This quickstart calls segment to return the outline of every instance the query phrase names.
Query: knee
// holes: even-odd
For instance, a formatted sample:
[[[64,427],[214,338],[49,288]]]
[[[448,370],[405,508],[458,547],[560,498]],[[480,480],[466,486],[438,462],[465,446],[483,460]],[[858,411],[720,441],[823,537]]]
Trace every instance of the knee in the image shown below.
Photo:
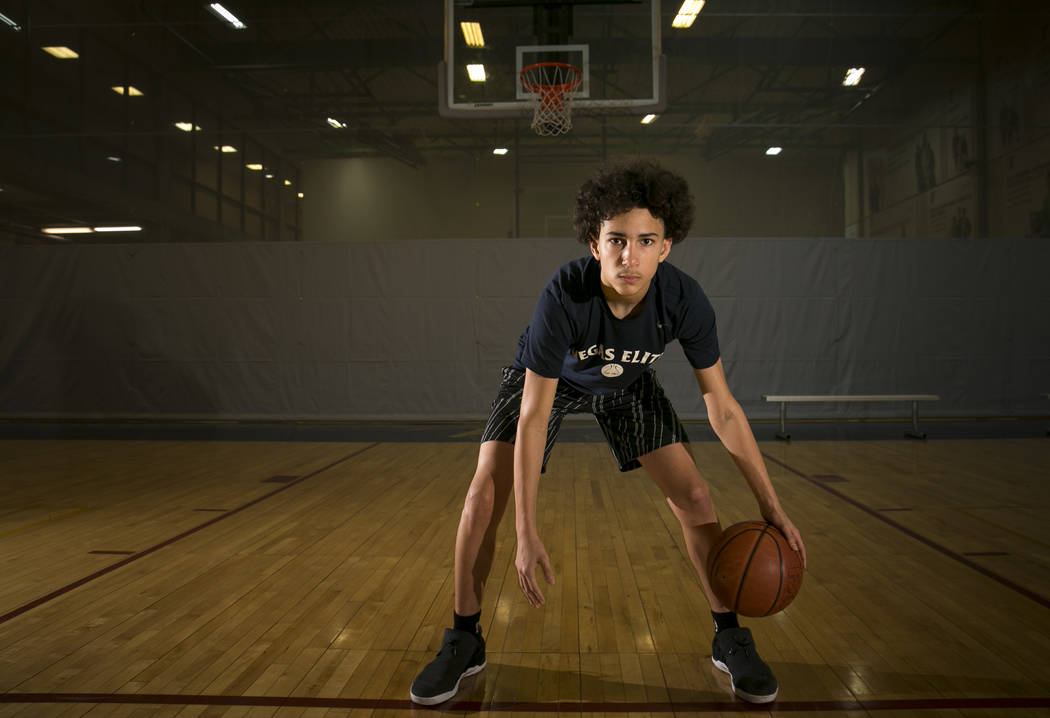
[[[679,519],[691,523],[705,523],[713,514],[713,506],[709,488],[706,483],[701,482],[691,486],[681,494],[669,500],[678,510]]]
[[[492,514],[495,501],[495,490],[493,480],[478,480],[481,476],[476,476],[469,489],[464,501],[461,520],[471,523],[488,521]]]

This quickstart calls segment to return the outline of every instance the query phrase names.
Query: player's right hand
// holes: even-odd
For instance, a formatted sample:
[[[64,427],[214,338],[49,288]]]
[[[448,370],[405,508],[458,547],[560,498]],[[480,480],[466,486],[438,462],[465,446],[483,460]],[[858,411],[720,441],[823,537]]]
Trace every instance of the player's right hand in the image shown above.
[[[535,576],[534,569],[538,563],[548,584],[554,585],[554,576],[550,561],[544,546],[538,535],[526,536],[519,536],[517,544],[516,567],[520,586],[528,602],[534,607],[539,607],[545,604],[545,599]]]

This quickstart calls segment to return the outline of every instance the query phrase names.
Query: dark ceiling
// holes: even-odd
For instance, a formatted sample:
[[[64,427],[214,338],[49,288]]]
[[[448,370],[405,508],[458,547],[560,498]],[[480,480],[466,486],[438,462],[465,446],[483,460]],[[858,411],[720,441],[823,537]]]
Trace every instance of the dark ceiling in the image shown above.
[[[28,226],[49,204],[47,189],[71,184],[64,169],[100,177],[108,171],[103,157],[149,157],[137,180],[121,167],[124,186],[153,181],[158,198],[167,186],[161,169],[180,162],[180,151],[158,151],[159,143],[179,142],[173,121],[193,121],[202,127],[198,143],[218,145],[234,140],[254,147],[289,175],[305,159],[384,156],[417,168],[450,155],[490,152],[495,136],[514,137],[522,155],[601,158],[609,153],[694,151],[707,158],[770,144],[834,152],[857,144],[864,129],[916,123],[914,108],[936,87],[980,86],[990,58],[1008,50],[1012,26],[1048,26],[1047,3],[965,0],[709,0],[697,23],[687,31],[671,30],[670,23],[680,3],[663,0],[663,51],[667,58],[667,108],[656,123],[642,127],[635,115],[580,115],[571,134],[553,141],[530,134],[527,120],[445,119],[438,114],[437,66],[443,55],[443,4],[441,0],[325,1],[230,0],[227,4],[248,26],[234,31],[208,11],[204,2],[157,0],[0,0],[0,11],[19,25],[17,31],[0,23],[0,189],[0,211]],[[81,53],[78,60],[56,60],[40,50],[44,45],[66,45]],[[859,87],[842,87],[845,69],[860,64],[868,69]],[[142,98],[121,97],[108,88],[125,83],[143,90]],[[329,127],[328,116],[347,123],[343,129]],[[90,190],[78,199],[90,205]]]

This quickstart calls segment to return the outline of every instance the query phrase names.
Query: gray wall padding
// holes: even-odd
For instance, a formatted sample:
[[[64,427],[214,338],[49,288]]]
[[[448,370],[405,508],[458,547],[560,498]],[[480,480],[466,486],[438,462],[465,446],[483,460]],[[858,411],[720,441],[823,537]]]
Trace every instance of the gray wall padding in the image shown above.
[[[393,243],[299,243],[0,246],[0,414],[8,416],[330,419],[368,418],[419,419],[482,417],[543,283],[559,264],[585,251],[571,240],[407,240]],[[922,408],[925,416],[1031,415],[1047,413],[1050,384],[1050,293],[1045,275],[1050,262],[1050,242],[1035,240],[692,239],[673,249],[669,260],[699,279],[715,305],[724,362],[732,389],[751,417],[774,417],[777,409],[759,400],[765,393],[939,393],[943,401]],[[704,418],[704,409],[691,370],[678,349],[672,348],[656,368],[683,418]],[[894,405],[812,406],[791,410],[795,416],[901,416],[908,409]]]

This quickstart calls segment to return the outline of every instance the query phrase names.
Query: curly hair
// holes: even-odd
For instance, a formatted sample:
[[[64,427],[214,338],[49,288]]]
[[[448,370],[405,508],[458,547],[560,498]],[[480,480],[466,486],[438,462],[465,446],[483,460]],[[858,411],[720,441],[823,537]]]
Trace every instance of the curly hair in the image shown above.
[[[601,169],[582,185],[576,197],[573,216],[573,222],[578,241],[586,244],[599,235],[601,222],[636,208],[647,208],[653,216],[663,221],[665,236],[678,243],[685,239],[694,219],[694,204],[686,181],[681,177],[649,161],[636,161]]]

